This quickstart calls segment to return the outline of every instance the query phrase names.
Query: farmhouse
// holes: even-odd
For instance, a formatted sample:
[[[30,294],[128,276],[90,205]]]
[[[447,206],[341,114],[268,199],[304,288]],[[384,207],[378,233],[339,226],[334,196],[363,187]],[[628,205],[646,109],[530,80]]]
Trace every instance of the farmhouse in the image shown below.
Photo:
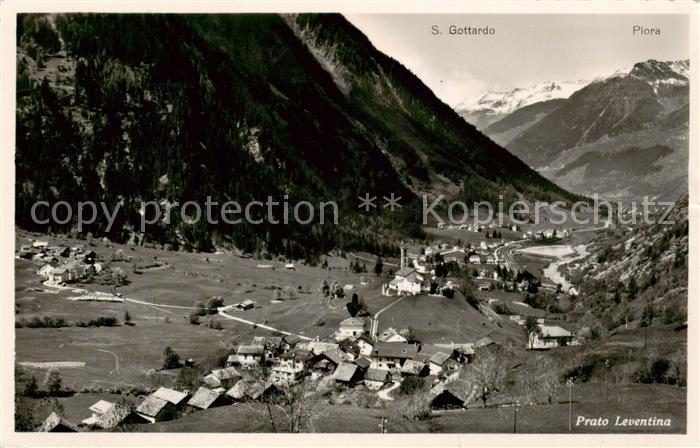
[[[279,390],[273,384],[265,383],[261,381],[255,381],[241,380],[224,394],[230,399],[238,401],[252,400],[256,400],[263,396],[269,396],[277,392]]]
[[[377,343],[374,348],[370,359],[372,360],[371,368],[388,369],[400,368],[406,360],[412,359],[417,354],[418,348],[416,344],[398,343]]]
[[[188,402],[188,405],[200,409],[207,409],[214,407],[230,404],[230,401],[228,397],[205,387],[200,387]]]
[[[153,393],[152,396],[169,402],[175,406],[180,407],[185,404],[185,400],[187,399],[188,395],[187,393],[164,387],[161,387]]]
[[[49,271],[49,275],[48,275],[50,283],[58,284],[70,281],[72,278],[71,274],[69,270],[65,268],[56,268]]]
[[[282,354],[277,362],[273,366],[270,373],[270,381],[276,384],[291,384],[295,382],[302,376],[309,366],[312,355],[309,351],[293,350]]]
[[[545,349],[564,346],[571,345],[574,337],[573,333],[559,326],[548,326],[543,324],[539,324],[540,332],[532,333],[531,337],[532,339],[529,348],[534,349]]]
[[[241,345],[237,348],[236,355],[233,359],[230,355],[227,361],[227,363],[231,362],[231,366],[236,363],[243,367],[249,368],[257,366],[261,361],[264,351],[264,347],[260,346]]]
[[[431,356],[429,365],[430,375],[437,375],[444,371],[450,371],[455,370],[458,366],[456,362],[450,355],[443,352],[438,352]]]
[[[45,419],[40,428],[38,432],[79,432],[77,426],[72,423],[67,421],[54,412],[51,412],[49,416]]]
[[[213,388],[221,387],[225,387],[230,384],[234,382],[242,377],[240,373],[233,367],[227,367],[225,368],[212,370],[211,373],[203,377],[203,380],[206,385]]]
[[[296,348],[302,350],[309,351],[314,355],[318,355],[325,352],[333,350],[338,348],[338,344],[329,342],[315,341],[308,341],[297,344]]]
[[[367,320],[363,318],[353,317],[344,320],[340,323],[339,327],[336,331],[334,336],[337,341],[341,341],[347,339],[354,340],[358,339],[361,335],[365,334],[367,330]]]
[[[468,263],[471,264],[480,265],[481,263],[481,259],[479,255],[475,254],[468,256]]]
[[[431,372],[427,365],[421,362],[411,359],[406,361],[401,368],[401,376],[419,376],[423,377],[428,375]]]
[[[353,385],[362,380],[363,373],[361,369],[355,364],[348,363],[342,362],[337,368],[333,375],[336,381],[336,382],[351,385]]]
[[[389,370],[383,369],[377,369],[371,368],[367,370],[364,379],[364,383],[368,390],[379,390],[387,384],[391,382],[391,374]]]
[[[111,403],[101,400],[90,408],[93,412],[92,416],[82,421],[83,424],[89,427],[93,427],[105,429],[113,428],[123,424],[134,424],[149,423],[150,421],[131,411],[128,407],[121,404]],[[105,409],[99,409],[100,402],[108,403],[110,405]],[[101,412],[94,412],[98,410]]]
[[[152,423],[174,419],[176,413],[176,409],[174,405],[168,401],[158,398],[153,395],[149,395],[136,409],[136,413],[148,421]]]
[[[364,334],[355,341],[360,350],[360,355],[367,356],[371,355],[372,350],[374,345],[374,343],[368,335]]]
[[[324,373],[330,373],[334,371],[340,363],[346,360],[346,358],[339,349],[333,349],[335,350],[330,350],[317,355],[310,361],[315,372]]]
[[[238,308],[242,310],[248,310],[254,308],[254,303],[253,301],[248,299],[238,304],[237,307]]]
[[[399,342],[406,343],[408,340],[398,333],[394,328],[390,327],[383,331],[376,339],[380,342]]]
[[[461,409],[465,406],[465,401],[461,393],[449,388],[442,386],[444,387],[437,387],[434,391],[435,396],[431,401],[431,407],[435,410],[448,410]]]
[[[445,262],[450,262],[463,263],[466,253],[464,249],[456,247],[440,253],[443,258]]]

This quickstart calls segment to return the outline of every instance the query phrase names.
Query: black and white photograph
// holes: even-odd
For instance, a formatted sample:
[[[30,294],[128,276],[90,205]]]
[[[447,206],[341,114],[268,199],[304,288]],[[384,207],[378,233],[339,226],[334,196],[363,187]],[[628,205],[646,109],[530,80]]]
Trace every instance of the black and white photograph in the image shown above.
[[[13,177],[4,184],[8,265],[4,349],[12,363],[3,363],[14,435],[63,432],[118,438],[127,433],[192,433],[228,435],[235,445],[235,434],[375,434],[377,443],[394,434],[493,434],[686,436],[697,429],[689,418],[689,404],[697,411],[697,370],[689,373],[689,344],[697,344],[697,312],[689,291],[693,143],[697,146],[696,85],[697,3],[675,2],[665,13],[581,13],[442,12],[438,7],[410,14],[397,7],[380,13],[357,10],[236,11],[233,1],[226,12],[162,10],[28,10],[4,15],[3,53],[14,65],[12,108],[3,115],[3,160]]]

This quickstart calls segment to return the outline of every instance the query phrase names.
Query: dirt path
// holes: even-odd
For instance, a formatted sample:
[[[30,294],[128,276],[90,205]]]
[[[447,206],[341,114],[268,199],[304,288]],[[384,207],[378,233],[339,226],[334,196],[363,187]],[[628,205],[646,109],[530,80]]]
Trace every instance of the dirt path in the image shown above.
[[[348,251],[348,255],[352,256],[358,259],[369,262],[374,263],[377,261],[366,257],[360,256],[354,253]],[[398,267],[400,266],[398,265],[393,263],[387,262],[382,260],[382,264],[387,266]]]
[[[271,331],[280,333],[284,335],[293,335],[298,337],[303,340],[310,341],[314,339],[309,337],[298,334],[293,333],[275,328],[264,324],[259,324],[252,321],[233,316],[225,312],[233,306],[227,306],[225,307],[218,308],[218,314],[223,317],[228,319],[237,321],[244,324],[249,325],[256,327],[265,329]]]
[[[381,399],[387,401],[393,401],[394,399],[388,395],[391,392],[400,386],[400,383],[397,381],[393,381],[393,385],[390,387],[386,389],[381,390],[377,392],[377,396]]]
[[[382,313],[408,296],[401,296],[396,300],[386,306],[378,311],[374,316],[371,323],[370,337],[374,338],[378,330],[378,318]]]

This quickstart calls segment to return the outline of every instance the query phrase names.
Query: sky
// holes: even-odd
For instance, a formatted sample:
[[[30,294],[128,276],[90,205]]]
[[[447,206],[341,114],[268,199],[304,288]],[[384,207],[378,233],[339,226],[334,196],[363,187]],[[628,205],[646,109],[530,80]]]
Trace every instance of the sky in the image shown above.
[[[470,101],[491,90],[509,90],[516,87],[528,87],[539,82],[585,80],[613,73],[618,70],[649,59],[676,60],[689,58],[688,17],[677,15],[552,15],[538,14],[528,15],[434,15],[416,14],[366,15],[346,15],[347,19],[367,35],[376,48],[402,63],[427,84],[439,98],[453,107],[464,100]],[[494,28],[495,34],[487,36],[449,35],[449,25]],[[633,35],[633,25],[661,29],[661,35]],[[432,35],[432,25],[438,25],[442,34]]]

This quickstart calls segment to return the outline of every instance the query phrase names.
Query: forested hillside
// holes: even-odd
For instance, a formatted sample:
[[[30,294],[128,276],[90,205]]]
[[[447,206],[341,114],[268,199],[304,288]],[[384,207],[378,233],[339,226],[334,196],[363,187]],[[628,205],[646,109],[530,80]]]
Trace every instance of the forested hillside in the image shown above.
[[[107,232],[105,219],[99,219],[83,231],[121,241],[156,241],[177,248],[205,251],[227,246],[246,252],[277,253],[296,258],[310,258],[333,247],[365,249],[380,253],[393,252],[393,243],[405,237],[422,237],[418,194],[447,192],[467,198],[492,199],[501,194],[512,197],[521,192],[532,199],[576,198],[543,178],[463,121],[402,65],[377,51],[360,32],[339,15],[124,15],[73,14],[67,15],[21,15],[18,19],[17,90],[16,223],[32,230],[70,232],[75,225],[36,225],[28,213],[35,200],[78,202],[88,200],[123,204],[115,226]],[[340,208],[339,224],[208,224],[201,219],[195,226],[183,223],[174,215],[175,225],[150,226],[145,234],[138,233],[141,202],[155,200],[162,203],[193,200],[203,204],[208,196],[219,201],[281,200],[286,195],[290,203],[336,201]],[[366,215],[357,209],[357,197],[367,193],[381,197],[392,193],[403,198],[401,212],[390,214],[381,208]]]

